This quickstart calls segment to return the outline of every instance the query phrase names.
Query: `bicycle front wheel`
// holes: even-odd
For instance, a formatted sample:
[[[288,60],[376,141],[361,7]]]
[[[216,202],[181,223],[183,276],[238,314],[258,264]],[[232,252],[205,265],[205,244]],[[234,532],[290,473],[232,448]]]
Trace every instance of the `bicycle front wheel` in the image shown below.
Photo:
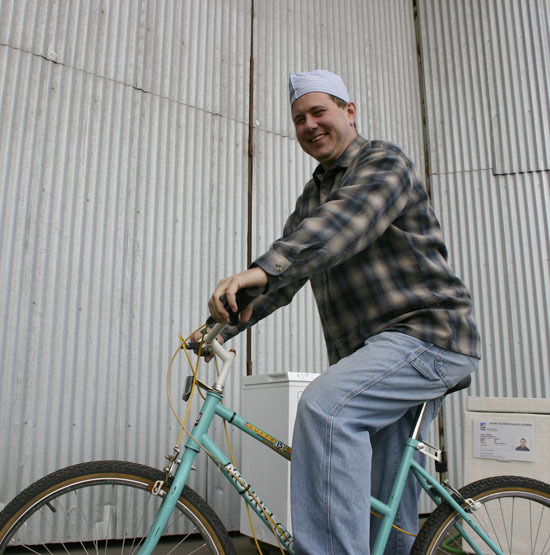
[[[463,487],[460,491],[462,498],[479,502],[479,508],[466,510],[488,535],[504,554],[522,555],[527,554],[548,554],[550,550],[550,485],[536,480],[517,476],[499,476],[480,480]],[[422,528],[414,544],[410,555],[439,554],[467,554],[474,553],[474,549],[470,546],[461,533],[462,529],[472,538],[484,554],[493,552],[448,504],[442,503],[430,516]],[[468,506],[463,502],[462,507]]]
[[[104,552],[111,546],[121,553],[133,553],[139,550],[163,499],[152,493],[153,485],[165,476],[162,472],[140,464],[117,461],[98,461],[79,464],[57,471],[32,484],[11,501],[0,514],[0,553],[20,551],[22,547],[35,553],[73,553]],[[166,552],[183,553],[235,554],[235,550],[229,536],[222,523],[209,505],[193,490],[186,486],[169,521],[159,546]]]

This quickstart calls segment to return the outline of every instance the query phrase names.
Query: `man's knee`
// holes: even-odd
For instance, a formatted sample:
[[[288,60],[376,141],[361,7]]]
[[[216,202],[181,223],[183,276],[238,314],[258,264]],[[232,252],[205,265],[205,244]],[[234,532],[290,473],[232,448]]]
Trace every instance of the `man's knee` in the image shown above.
[[[334,391],[334,387],[331,384],[331,376],[328,374],[322,374],[312,381],[301,394],[298,406],[298,412],[311,413],[319,413],[329,414],[330,406],[333,402],[330,393]]]

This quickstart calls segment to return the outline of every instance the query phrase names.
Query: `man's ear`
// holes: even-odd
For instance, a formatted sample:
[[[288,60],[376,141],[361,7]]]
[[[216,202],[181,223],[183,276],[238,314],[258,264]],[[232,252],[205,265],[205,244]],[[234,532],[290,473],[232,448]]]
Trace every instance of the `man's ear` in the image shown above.
[[[346,110],[350,121],[350,125],[353,126],[355,123],[356,110],[356,106],[353,102],[349,102],[346,107]]]

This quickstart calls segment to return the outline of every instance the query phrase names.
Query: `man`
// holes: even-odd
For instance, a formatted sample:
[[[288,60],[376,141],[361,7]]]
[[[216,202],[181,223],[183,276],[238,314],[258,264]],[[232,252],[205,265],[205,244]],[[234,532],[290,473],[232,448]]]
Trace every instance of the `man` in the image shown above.
[[[515,448],[516,451],[530,451],[530,450],[527,446],[527,442],[526,438],[521,438],[520,441],[520,445]]]
[[[300,399],[294,432],[291,469],[292,520],[297,554],[368,554],[371,531],[379,521],[369,516],[370,493],[386,501],[417,405],[429,399],[432,416],[437,412],[442,394],[478,367],[479,337],[471,313],[471,298],[465,286],[448,268],[446,249],[425,189],[415,173],[414,165],[397,146],[358,136],[355,125],[356,107],[340,77],[323,70],[290,75],[291,114],[301,148],[319,162],[277,241],[245,271],[220,281],[208,304],[212,315],[219,322],[229,321],[221,299],[225,295],[230,309],[236,311],[235,292],[245,287],[260,287],[264,294],[242,311],[242,324],[223,333],[225,340],[289,302],[302,285],[310,280],[319,310],[331,367],[310,384]],[[416,532],[418,493],[413,482],[408,484],[395,523],[404,530]],[[408,553],[414,538],[393,531],[386,553]]]

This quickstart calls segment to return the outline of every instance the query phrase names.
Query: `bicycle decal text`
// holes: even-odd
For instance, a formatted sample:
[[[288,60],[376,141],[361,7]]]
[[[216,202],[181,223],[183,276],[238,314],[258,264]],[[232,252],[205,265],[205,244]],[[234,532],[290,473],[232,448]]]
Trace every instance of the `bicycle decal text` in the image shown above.
[[[286,457],[286,458],[290,459],[292,451],[290,447],[286,445],[282,442],[274,438],[253,425],[247,422],[245,426],[262,438],[264,443],[273,448],[283,453]]]
[[[226,474],[234,485],[239,493],[244,496],[262,519],[266,521],[270,527],[273,526],[281,542],[287,547],[291,547],[294,542],[290,533],[268,508],[263,501],[255,492],[231,462],[225,465]]]

